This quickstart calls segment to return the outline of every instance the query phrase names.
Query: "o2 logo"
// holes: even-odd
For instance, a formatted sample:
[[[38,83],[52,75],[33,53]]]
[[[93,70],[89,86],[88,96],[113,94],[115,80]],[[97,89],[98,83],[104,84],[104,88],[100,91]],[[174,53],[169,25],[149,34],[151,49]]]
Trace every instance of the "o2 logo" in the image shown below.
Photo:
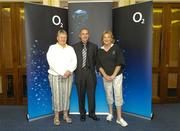
[[[145,22],[145,18],[144,20],[143,16],[141,12],[135,12],[133,15],[133,20],[135,23],[139,23],[144,24]]]
[[[52,18],[52,21],[54,25],[59,26],[59,24],[62,29],[63,27],[63,22],[62,24],[61,19],[58,15],[54,15]]]

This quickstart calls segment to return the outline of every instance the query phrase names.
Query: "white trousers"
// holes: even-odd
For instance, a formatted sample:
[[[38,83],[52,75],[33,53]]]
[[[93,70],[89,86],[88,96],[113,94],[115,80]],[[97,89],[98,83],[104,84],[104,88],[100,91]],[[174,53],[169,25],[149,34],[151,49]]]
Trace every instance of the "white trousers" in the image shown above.
[[[103,77],[103,82],[106,94],[107,103],[111,105],[114,103],[114,98],[115,100],[115,105],[118,106],[122,106],[123,102],[122,91],[122,87],[123,75],[121,74],[117,76],[116,76],[114,80],[111,82],[106,81]],[[114,92],[114,96],[113,98],[113,94]]]

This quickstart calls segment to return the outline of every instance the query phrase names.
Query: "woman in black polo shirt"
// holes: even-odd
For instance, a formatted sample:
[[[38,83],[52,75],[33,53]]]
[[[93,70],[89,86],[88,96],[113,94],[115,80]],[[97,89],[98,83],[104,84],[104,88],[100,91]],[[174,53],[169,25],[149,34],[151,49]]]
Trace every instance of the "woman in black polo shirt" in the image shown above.
[[[114,42],[113,35],[111,31],[104,31],[102,37],[102,44],[103,46],[98,50],[97,67],[102,75],[103,77],[103,82],[106,94],[106,98],[109,106],[109,113],[107,117],[106,118],[107,121],[112,121],[113,117],[113,104],[115,99],[115,103],[117,111],[117,118],[116,122],[122,126],[124,127],[128,125],[126,121],[121,117],[121,107],[123,103],[122,90],[122,85],[123,77],[122,70],[121,66],[124,65],[124,61],[122,52],[121,51],[118,46],[119,45],[114,44]],[[113,91],[114,93],[115,98],[113,98]]]

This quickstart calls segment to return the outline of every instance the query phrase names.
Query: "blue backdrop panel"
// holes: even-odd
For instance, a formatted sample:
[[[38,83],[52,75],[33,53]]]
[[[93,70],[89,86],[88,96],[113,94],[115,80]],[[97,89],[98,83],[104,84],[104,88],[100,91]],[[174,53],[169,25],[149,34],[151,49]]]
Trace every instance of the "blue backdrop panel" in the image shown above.
[[[69,19],[69,43],[73,44],[79,41],[78,35],[81,28],[86,27],[90,29],[90,41],[95,42],[100,48],[101,44],[101,36],[103,31],[112,28],[112,20],[113,22],[113,31],[118,44],[123,48],[126,64],[124,72],[123,94],[124,100],[123,110],[126,112],[150,118],[152,111],[151,103],[152,75],[151,57],[152,37],[151,21],[152,15],[151,13],[152,9],[152,1],[140,4],[118,8],[112,10],[112,3],[89,3],[69,4],[69,12],[65,9],[33,4],[25,4],[25,17],[26,41],[27,63],[27,76],[28,98],[28,115],[30,120],[36,118],[46,115],[51,114],[52,112],[51,93],[48,80],[48,65],[46,59],[46,53],[50,45],[56,43],[56,33],[60,28],[68,29],[68,17]],[[97,74],[96,103],[96,112],[108,112],[101,76]],[[75,84],[73,84],[70,106],[70,112],[78,112],[78,102]],[[86,102],[86,108],[87,106],[87,100]]]
[[[74,44],[79,41],[80,41],[79,36],[79,32],[81,28],[85,27],[89,29],[90,33],[90,41],[96,44],[100,47],[101,45],[101,36],[103,31],[106,30],[111,30],[112,28],[112,3],[107,3],[102,2],[98,3],[73,3],[69,4],[69,11],[68,15],[69,23],[69,42],[70,44]],[[101,112],[105,113],[108,111],[106,102],[105,93],[103,85],[101,76],[97,74],[97,78],[96,95],[96,112],[100,113]],[[73,84],[71,100],[70,107],[70,111],[73,112],[79,112],[78,108],[78,104],[77,91],[75,85],[76,84]],[[87,98],[86,101],[86,108],[88,111],[87,104]]]
[[[67,19],[68,21],[67,14],[67,10],[58,8],[40,5],[32,4],[27,4],[26,2],[25,7],[25,21],[26,43],[27,65],[27,77],[28,99],[28,116],[29,120],[53,113],[52,112],[51,93],[51,91],[49,86],[48,75],[48,64],[46,58],[46,54],[48,49],[51,44],[55,44],[56,42],[56,34],[59,29],[63,28],[67,31]]]
[[[123,111],[134,114],[149,118],[151,118],[152,112],[152,65],[151,61],[152,52],[151,54],[152,42],[152,2],[147,2],[124,7],[113,9],[113,31],[118,44],[123,48],[123,52],[125,57],[126,64],[124,72],[124,86],[123,90],[124,94],[124,100]]]

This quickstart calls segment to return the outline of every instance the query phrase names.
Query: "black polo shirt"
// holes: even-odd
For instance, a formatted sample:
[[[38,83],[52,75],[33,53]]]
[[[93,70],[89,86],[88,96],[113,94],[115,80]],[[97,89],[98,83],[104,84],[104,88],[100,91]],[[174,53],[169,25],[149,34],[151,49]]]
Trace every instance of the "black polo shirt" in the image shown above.
[[[113,44],[111,48],[106,52],[102,47],[98,50],[97,61],[97,70],[98,68],[98,71],[101,66],[105,71],[107,75],[112,75],[114,72],[116,66],[121,66],[125,64],[124,59],[122,52],[119,47],[118,45],[114,44]],[[118,73],[117,75],[121,74],[122,72],[122,66],[121,69]]]

